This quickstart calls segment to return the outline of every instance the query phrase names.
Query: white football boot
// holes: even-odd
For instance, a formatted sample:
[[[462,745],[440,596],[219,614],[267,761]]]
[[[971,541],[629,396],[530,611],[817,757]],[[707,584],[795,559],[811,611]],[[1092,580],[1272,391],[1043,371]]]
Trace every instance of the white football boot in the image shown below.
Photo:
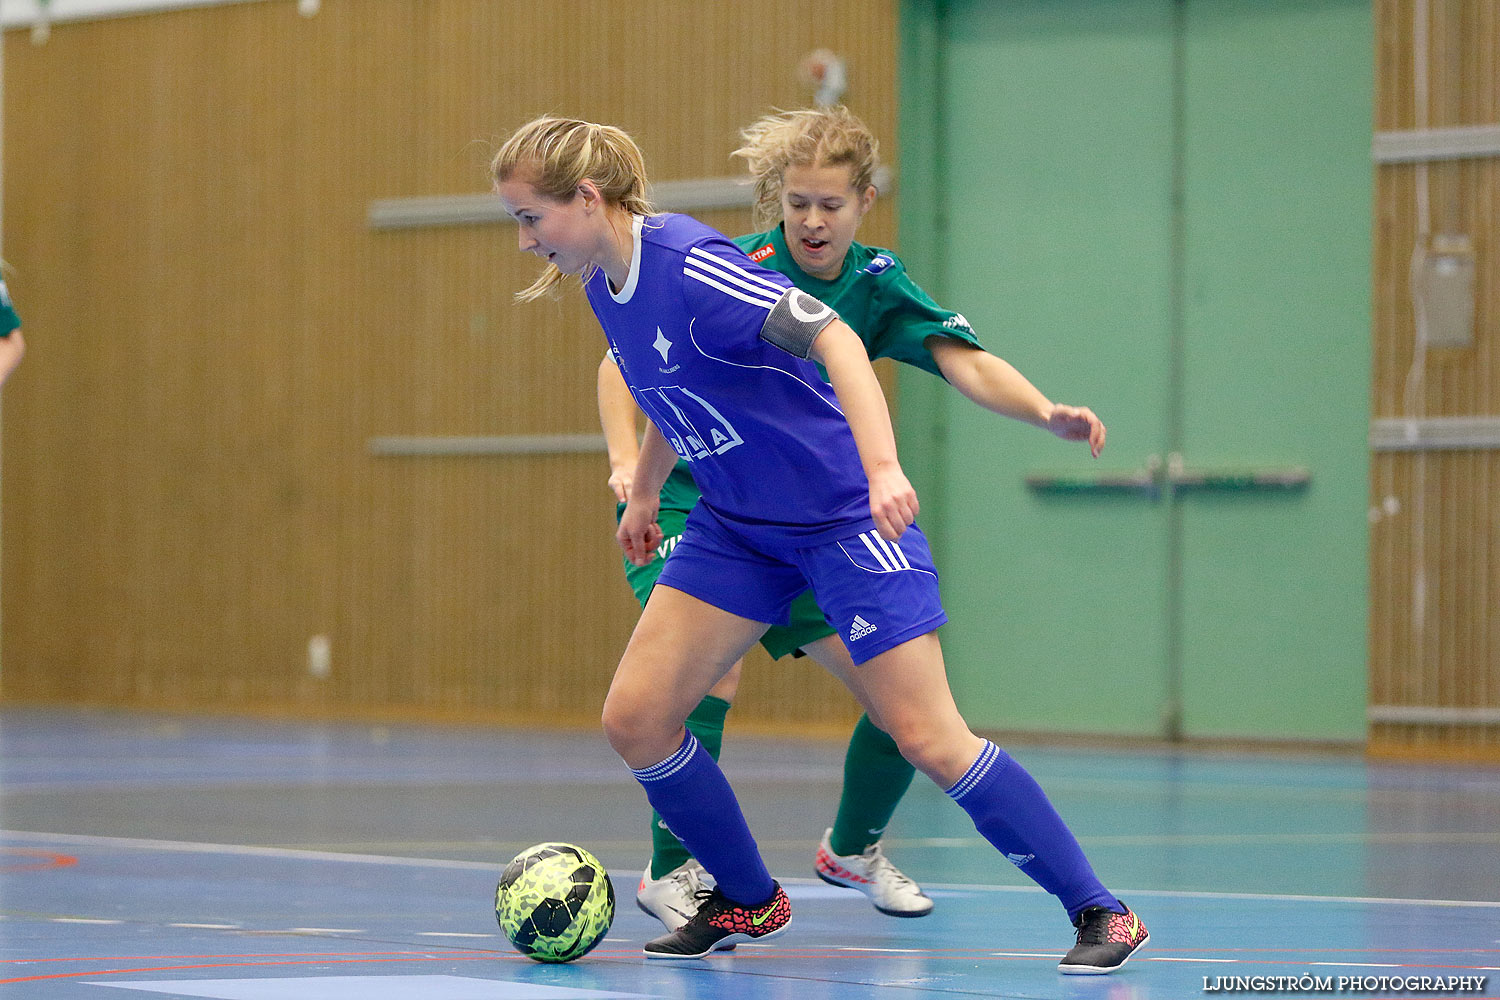
[[[934,903],[915,882],[894,866],[884,854],[881,845],[877,842],[858,855],[838,855],[833,853],[830,846],[831,827],[823,835],[816,857],[815,871],[819,878],[831,884],[858,889],[866,895],[879,912],[895,917],[921,917],[931,912]]]
[[[696,859],[691,858],[659,879],[651,879],[649,860],[638,887],[636,902],[640,909],[660,920],[670,933],[678,930],[696,914],[702,902],[698,892],[712,888],[712,880]]]

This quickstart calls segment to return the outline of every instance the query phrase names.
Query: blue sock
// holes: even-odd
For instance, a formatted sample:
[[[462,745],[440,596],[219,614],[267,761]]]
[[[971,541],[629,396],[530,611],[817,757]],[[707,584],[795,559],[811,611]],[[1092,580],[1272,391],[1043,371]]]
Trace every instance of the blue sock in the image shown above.
[[[979,832],[1017,867],[1062,902],[1072,920],[1088,907],[1101,906],[1119,913],[1125,910],[1099,881],[1077,841],[1036,782],[1023,767],[993,743],[988,741],[969,771],[945,792],[969,814]]]
[[[683,844],[715,879],[721,892],[736,903],[752,907],[770,898],[775,889],[733,791],[716,762],[689,731],[678,751],[661,763],[632,772],[644,788],[649,802]]]

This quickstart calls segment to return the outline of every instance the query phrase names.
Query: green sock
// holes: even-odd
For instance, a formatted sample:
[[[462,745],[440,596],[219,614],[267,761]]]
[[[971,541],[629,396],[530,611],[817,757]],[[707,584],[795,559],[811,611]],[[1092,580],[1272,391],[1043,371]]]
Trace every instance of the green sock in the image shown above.
[[[895,741],[869,719],[868,715],[862,715],[855,728],[846,754],[843,789],[836,818],[830,837],[830,847],[837,855],[858,855],[880,838],[914,776],[915,769],[901,754]]]
[[[731,703],[723,699],[711,695],[705,697],[686,720],[686,728],[694,735],[716,762],[720,756],[725,719]],[[659,815],[652,810],[652,841],[653,851],[649,872],[653,879],[659,879],[688,860],[691,855],[666,826]]]

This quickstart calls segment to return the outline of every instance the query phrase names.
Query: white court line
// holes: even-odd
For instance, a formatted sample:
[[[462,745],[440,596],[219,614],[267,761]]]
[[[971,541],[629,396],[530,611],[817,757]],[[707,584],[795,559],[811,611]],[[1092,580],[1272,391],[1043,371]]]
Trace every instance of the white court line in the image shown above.
[[[1090,847],[1174,846],[1195,847],[1208,846],[1334,844],[1472,844],[1489,845],[1500,843],[1500,833],[1471,831],[1388,832],[1372,831],[1347,831],[1341,832],[1228,833],[1222,834],[1133,834],[1125,835],[1093,834],[1080,836],[1080,843]],[[911,837],[890,839],[887,847],[984,848],[988,844],[980,836],[931,838]],[[769,842],[780,846],[780,841]]]
[[[1397,963],[1364,963],[1342,962],[1309,962],[1305,964],[1313,966],[1342,967],[1369,968],[1401,968],[1405,966]]]
[[[451,938],[476,938],[491,939],[497,937],[497,935],[489,934],[460,932],[417,932],[416,936]]]
[[[23,831],[0,830],[0,840],[127,849],[280,858],[284,859],[447,869],[497,871],[498,863],[330,852],[250,845],[240,845]],[[1287,894],[1133,889],[1122,888],[1120,892],[1127,896],[1189,899],[1391,905],[1500,909],[1500,901],[1484,901]],[[927,882],[923,887],[956,892],[1005,892],[1044,893],[1041,887]],[[814,878],[784,878],[783,884],[822,886],[823,882]],[[639,871],[619,871],[611,874],[639,876]]]
[[[498,864],[452,860],[315,851],[251,845],[220,844],[87,835],[42,833],[28,831],[0,830],[0,840],[18,840],[36,843],[57,843],[67,845],[107,847],[126,849],[281,858],[295,860],[327,861],[362,864],[378,864],[468,870],[498,870]]]
[[[1500,908],[1500,901],[1486,901],[1340,896],[1324,896],[1305,894],[1290,894],[1133,889],[1121,888],[1119,894],[1134,897],[1185,898],[1190,899],[1333,903],[1338,904],[1367,904],[1457,907]],[[1040,887],[928,882],[923,881],[923,888],[959,892],[1000,892],[1045,893]],[[814,881],[789,878],[780,882]]]
[[[54,917],[49,919],[49,922],[71,924],[104,925],[119,925],[125,922],[119,919],[87,918]]]

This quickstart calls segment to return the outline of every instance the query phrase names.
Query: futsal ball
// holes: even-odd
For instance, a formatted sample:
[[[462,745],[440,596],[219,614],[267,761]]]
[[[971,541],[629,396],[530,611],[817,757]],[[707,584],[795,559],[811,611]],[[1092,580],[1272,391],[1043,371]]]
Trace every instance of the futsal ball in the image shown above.
[[[569,962],[586,954],[602,940],[612,923],[615,907],[614,891],[604,867],[592,854],[580,847],[565,843],[541,843],[520,853],[505,868],[496,890],[495,910],[500,927],[517,950],[536,961],[555,963]]]

